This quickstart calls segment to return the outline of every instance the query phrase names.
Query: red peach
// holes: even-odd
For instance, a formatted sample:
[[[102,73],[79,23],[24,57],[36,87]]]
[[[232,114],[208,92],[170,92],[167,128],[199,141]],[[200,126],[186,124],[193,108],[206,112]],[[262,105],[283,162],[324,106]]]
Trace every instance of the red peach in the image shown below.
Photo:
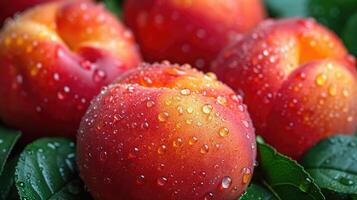
[[[145,59],[152,62],[156,61],[167,60],[183,64],[189,63],[196,67],[207,71],[211,62],[224,47],[240,33],[248,31],[264,18],[265,14],[264,8],[261,0],[227,0],[223,1],[211,0],[197,0],[193,1],[189,0],[129,0],[125,2],[124,13],[124,17],[126,22],[133,31],[138,41]]]
[[[245,190],[251,179],[256,152],[255,147],[255,136],[251,121],[240,98],[228,87],[216,80],[213,74],[204,74],[186,66],[173,65],[166,62],[162,64],[143,65],[139,68],[130,71],[95,98],[86,114],[82,120],[77,139],[77,160],[81,175],[94,198],[103,200],[150,199],[162,200],[173,199],[235,199]]]
[[[135,46],[133,38],[128,30],[110,14],[100,6],[90,3],[52,3],[42,5],[28,11],[4,27],[0,35],[0,117],[6,124],[25,131],[25,137],[32,138],[44,135],[74,136],[79,125],[80,120],[84,113],[91,99],[99,92],[100,88],[112,82],[118,75],[131,68],[136,67],[140,61],[140,57]]]
[[[304,151],[322,139],[336,133],[352,134],[357,124],[357,79],[354,60],[348,53],[338,37],[328,30],[311,19],[300,19],[296,18],[264,22],[236,43],[222,52],[212,68],[219,78],[237,91],[244,95],[244,101],[247,105],[258,133],[263,135],[267,141],[276,147],[282,152],[295,158],[299,158]],[[318,85],[320,81],[324,82],[323,86]]]

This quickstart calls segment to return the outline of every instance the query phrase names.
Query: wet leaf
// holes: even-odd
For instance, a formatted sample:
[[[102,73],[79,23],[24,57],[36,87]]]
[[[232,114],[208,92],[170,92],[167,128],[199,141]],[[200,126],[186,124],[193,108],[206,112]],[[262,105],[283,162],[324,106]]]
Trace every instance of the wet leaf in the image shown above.
[[[322,188],[336,192],[346,194],[357,194],[357,138],[352,136],[339,135],[341,136],[334,136],[322,141],[308,151],[304,156],[302,162],[306,169],[316,181],[317,184]]]
[[[254,183],[250,185],[247,190],[240,198],[240,200],[252,200],[256,199],[263,200],[277,200],[279,199],[275,197],[273,193],[266,188],[257,184],[254,184]]]
[[[281,199],[299,200],[303,199],[308,200],[308,199],[315,200],[321,200],[325,199],[320,189],[314,182],[311,176],[306,172],[302,166],[295,161],[279,153],[273,148],[269,145],[258,142],[258,150],[260,157],[260,164],[259,169],[262,173],[265,185],[272,191]]]
[[[1,126],[0,127],[0,176],[2,173],[2,171],[9,156],[11,152],[11,151],[18,140],[20,138],[21,134],[19,131],[8,129]]]
[[[75,145],[71,140],[56,138],[42,138],[28,145],[20,155],[20,157],[16,167],[15,178],[16,185],[20,198],[29,200],[48,199],[64,199],[68,200],[83,199],[87,198],[87,193],[85,192],[83,184],[80,179],[76,170],[75,153]]]

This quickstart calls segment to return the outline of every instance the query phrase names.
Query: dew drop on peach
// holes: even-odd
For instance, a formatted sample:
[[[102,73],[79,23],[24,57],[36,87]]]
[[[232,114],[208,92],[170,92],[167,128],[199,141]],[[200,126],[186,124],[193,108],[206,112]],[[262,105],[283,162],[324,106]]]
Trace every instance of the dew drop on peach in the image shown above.
[[[212,106],[209,104],[207,104],[202,107],[202,112],[205,114],[210,114],[212,110]]]
[[[198,138],[194,136],[190,138],[189,141],[189,145],[191,145],[191,146],[195,144],[196,142],[197,144]]]
[[[100,82],[105,80],[106,76],[106,72],[102,70],[98,69],[96,69],[93,74],[93,81],[96,82]]]
[[[182,89],[180,92],[182,95],[187,96],[191,94],[191,91],[188,89]]]
[[[229,176],[225,176],[225,178],[224,176],[221,182],[221,186],[223,189],[227,189],[231,186],[232,182],[232,180]]]
[[[157,149],[158,154],[165,154],[167,150],[167,146],[165,145],[161,145],[160,147],[159,145],[158,151]]]
[[[242,178],[242,182],[243,184],[247,184],[248,183],[250,179],[252,174],[251,175],[251,170],[248,168],[243,168],[242,171],[243,175]]]
[[[157,185],[162,187],[163,186],[167,183],[167,178],[165,177],[159,177],[157,180]]]
[[[170,115],[166,112],[161,112],[163,113],[159,113],[158,116],[158,120],[161,122],[166,122],[169,116]]]
[[[209,146],[206,144],[204,144],[200,149],[200,153],[203,154],[207,154],[209,151]]]
[[[324,74],[320,74],[316,77],[315,81],[316,85],[320,86],[324,85],[327,80],[327,76]]]
[[[177,148],[178,147],[182,146],[183,142],[183,140],[179,137],[177,138],[173,141],[173,147]]]
[[[136,182],[139,186],[140,185],[144,184],[145,178],[145,176],[143,175],[139,175],[136,180]]]
[[[229,132],[229,129],[225,127],[224,127],[219,130],[219,134],[221,137],[225,137],[228,136]]]

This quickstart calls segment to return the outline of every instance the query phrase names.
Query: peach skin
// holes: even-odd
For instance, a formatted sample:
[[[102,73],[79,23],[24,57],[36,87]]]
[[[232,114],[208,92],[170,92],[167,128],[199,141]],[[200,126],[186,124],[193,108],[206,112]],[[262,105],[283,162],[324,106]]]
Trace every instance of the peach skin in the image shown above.
[[[138,199],[145,200],[154,199],[158,200],[177,199],[235,199],[244,192],[251,179],[256,152],[255,135],[252,123],[240,96],[236,95],[230,88],[216,80],[212,73],[204,74],[193,69],[189,65],[181,66],[164,62],[160,64],[143,64],[140,68],[129,71],[113,84],[104,90],[96,97],[82,120],[77,139],[77,160],[81,175],[91,193],[96,199],[107,200],[115,200]]]
[[[25,132],[25,137],[31,139],[44,135],[74,137],[79,125],[80,120],[93,97],[98,94],[100,88],[110,83],[119,75],[129,69],[137,66],[140,61],[140,56],[136,49],[134,40],[130,32],[107,11],[102,6],[91,3],[78,2],[62,3],[45,4],[29,10],[5,26],[0,34],[0,118],[8,125],[20,129]]]
[[[143,55],[146,60],[151,62],[165,60],[182,64],[189,63],[193,66],[206,71],[209,69],[211,62],[217,55],[230,41],[235,39],[239,34],[247,31],[252,28],[265,17],[265,11],[261,0],[227,0],[223,1],[211,0],[129,0],[125,2],[124,11],[124,19],[128,25],[133,31],[141,48]]]
[[[303,19],[294,18],[274,21],[270,20],[263,22],[251,32],[222,52],[215,62],[212,69],[222,81],[226,83],[236,91],[244,96],[244,101],[247,105],[258,134],[262,134],[266,140],[280,151],[294,158],[300,158],[304,151],[322,139],[337,133],[352,134],[357,124],[357,76],[354,57],[350,56],[337,36],[327,29],[317,23],[312,19]]]

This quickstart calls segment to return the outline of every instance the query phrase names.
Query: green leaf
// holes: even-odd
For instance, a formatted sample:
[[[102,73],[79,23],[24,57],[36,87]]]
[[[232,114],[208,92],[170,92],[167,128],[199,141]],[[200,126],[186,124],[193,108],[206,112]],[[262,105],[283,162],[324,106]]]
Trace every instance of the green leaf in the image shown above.
[[[334,191],[339,193],[350,194],[357,194],[357,138],[352,136],[338,135],[340,136],[334,136],[322,141],[309,150],[304,156],[302,162],[306,169],[315,179],[317,184],[322,188]]]
[[[252,200],[256,199],[263,200],[277,200],[277,199],[272,192],[271,192],[267,189],[257,184],[252,183],[248,188],[244,194],[240,197],[240,200]]]
[[[20,157],[16,167],[15,178],[16,186],[21,199],[33,200],[44,199],[64,199],[68,200],[85,199],[86,193],[77,172],[75,158],[75,144],[70,140],[58,138],[42,138],[28,145],[20,155]]]
[[[342,33],[342,37],[346,45],[350,52],[356,56],[357,56],[357,12],[355,12],[354,15],[351,16],[347,22],[347,23]]]
[[[273,148],[266,144],[258,143],[258,151],[260,155],[260,165],[259,169],[262,173],[264,177],[264,181],[271,191],[273,191],[280,199],[299,200],[303,199],[306,200],[321,200],[325,199],[320,189],[314,182],[310,175],[304,170],[304,168],[295,161],[279,153]]]
[[[6,162],[15,144],[21,135],[22,134],[18,131],[13,130],[5,128],[1,126],[0,127],[0,175],[1,175]]]
[[[265,3],[268,10],[270,16],[275,17],[289,17],[298,16],[303,17],[307,16],[307,6],[308,0],[265,0]]]
[[[316,19],[321,23],[327,26],[333,30],[340,35],[349,17],[354,14],[357,9],[357,0],[310,0],[308,6],[308,14]]]
[[[119,17],[123,16],[122,15],[122,8],[123,0],[103,0],[104,2],[104,3],[108,9],[109,10],[113,13]]]
[[[14,179],[15,167],[17,163],[17,158],[14,158],[7,162],[4,168],[4,170],[1,176],[0,177],[0,200],[14,199],[18,199],[17,196],[16,188],[14,183]]]

